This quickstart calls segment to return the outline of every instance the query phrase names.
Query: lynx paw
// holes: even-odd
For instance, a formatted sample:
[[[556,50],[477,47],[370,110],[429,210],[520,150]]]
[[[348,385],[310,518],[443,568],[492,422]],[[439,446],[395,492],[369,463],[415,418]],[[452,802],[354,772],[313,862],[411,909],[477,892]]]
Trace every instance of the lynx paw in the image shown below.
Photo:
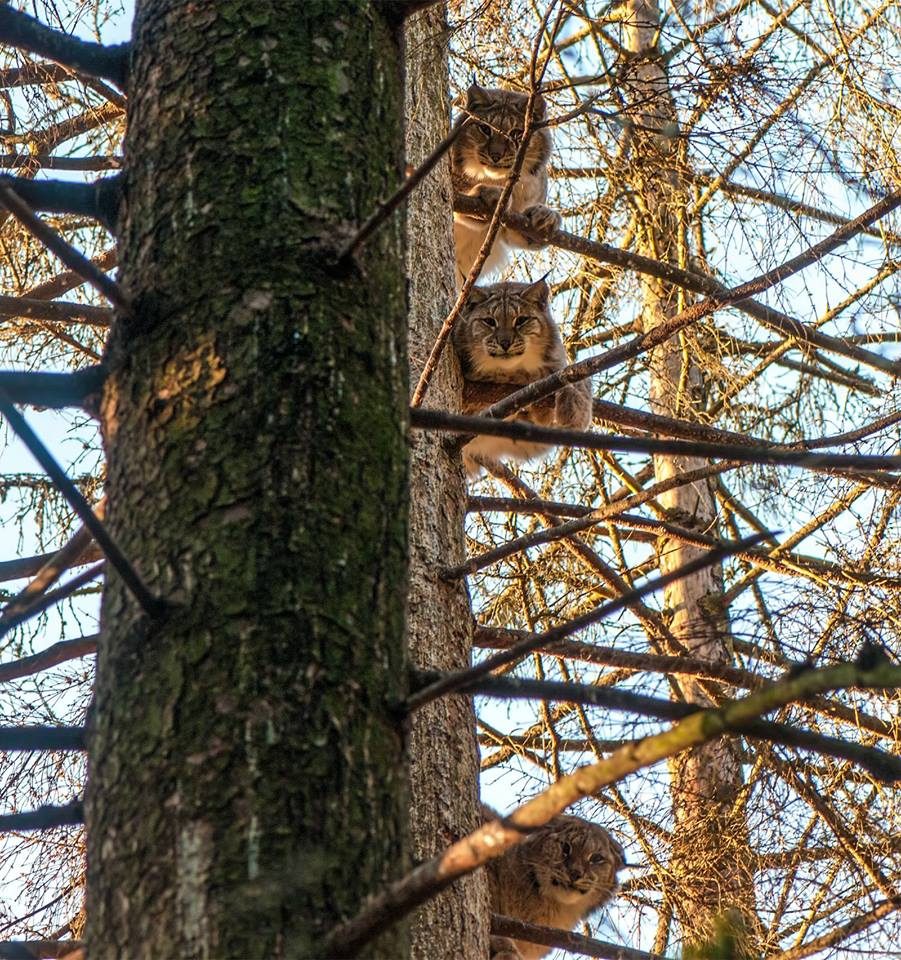
[[[547,242],[548,235],[559,229],[562,221],[560,213],[552,208],[539,204],[531,207],[524,211],[523,216],[529,221],[528,235],[532,244],[536,246],[544,246]]]
[[[555,400],[555,423],[559,427],[581,430],[587,429],[591,422],[591,399],[586,392],[572,385],[568,385],[557,392]]]
[[[480,185],[476,194],[480,202],[486,206],[493,209],[497,204],[502,192],[502,188],[489,186]]]
[[[522,960],[522,956],[513,941],[507,937],[491,936],[490,940],[489,953],[491,960]]]

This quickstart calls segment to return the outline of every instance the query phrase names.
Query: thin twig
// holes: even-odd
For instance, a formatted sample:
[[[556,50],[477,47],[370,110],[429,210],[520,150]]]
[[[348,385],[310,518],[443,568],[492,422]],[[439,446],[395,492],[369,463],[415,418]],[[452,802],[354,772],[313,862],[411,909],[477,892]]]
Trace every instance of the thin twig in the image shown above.
[[[406,198],[431,171],[453,144],[469,121],[468,119],[463,123],[453,126],[450,132],[406,179],[394,194],[387,200],[365,221],[337,259],[337,264],[343,264],[353,259],[368,239],[392,214],[403,202]]]
[[[563,949],[568,952],[606,960],[668,960],[664,956],[631,948],[618,944],[598,940],[564,930],[531,924],[512,918],[492,913],[491,920],[491,934]]]
[[[151,594],[137,573],[108,532],[105,526],[95,515],[80,491],[62,469],[8,398],[4,390],[0,389],[0,412],[8,421],[12,428],[56,485],[64,497],[91,533],[104,554],[128,587],[146,614],[155,619],[162,615],[165,606],[161,600]]]
[[[18,626],[48,609],[67,598],[99,576],[104,571],[106,564],[105,560],[90,567],[80,574],[74,577],[61,587],[37,596],[29,603],[12,612],[7,617],[5,609],[0,624],[0,639]]]
[[[92,536],[85,526],[81,526],[65,545],[45,563],[26,587],[4,607],[0,615],[0,637],[6,631],[7,625],[14,617],[30,608],[41,594],[45,593],[49,588],[66,570],[75,565],[92,543]],[[102,520],[105,500],[102,500],[95,510],[98,519]]]
[[[6,184],[0,183],[0,204],[5,208],[68,267],[74,270],[117,307],[122,314],[129,316],[133,313],[130,302],[119,285],[100,270],[87,258],[61,237],[58,233],[36,216],[29,206]]]
[[[406,701],[407,710],[412,711],[439,697],[457,690],[464,690],[473,682],[535,650],[539,646],[548,646],[635,603],[668,585],[718,562],[736,550],[745,549],[762,541],[764,535],[758,534],[744,540],[712,549],[675,569],[626,592],[622,595],[541,634],[524,640],[470,668],[455,671],[411,694]]]
[[[602,707],[606,710],[629,712],[662,720],[682,720],[700,711],[697,705],[660,699],[613,688],[509,676],[487,676],[466,685],[460,692],[465,695],[582,704]],[[884,782],[901,781],[901,758],[876,748],[797,728],[787,724],[755,720],[739,727],[733,727],[733,732],[779,744],[813,751],[859,764],[872,776]],[[422,671],[413,675],[432,685],[453,675],[436,671]]]

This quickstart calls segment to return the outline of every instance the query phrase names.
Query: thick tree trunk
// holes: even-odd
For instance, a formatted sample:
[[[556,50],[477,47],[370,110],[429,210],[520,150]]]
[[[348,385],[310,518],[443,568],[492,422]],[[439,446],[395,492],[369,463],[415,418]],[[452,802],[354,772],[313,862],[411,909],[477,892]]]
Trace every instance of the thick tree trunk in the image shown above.
[[[464,555],[463,527],[465,490],[459,455],[450,456],[439,436],[415,432],[411,454],[411,542],[408,622],[412,659],[423,667],[454,669],[470,664],[471,614],[464,584],[441,582],[436,573],[441,566],[460,562]],[[478,765],[474,715],[470,698],[448,697],[429,705],[413,718],[410,735],[412,844],[416,858],[428,858],[477,825]],[[412,380],[414,384],[455,293],[449,169],[446,160],[412,195],[409,212],[408,255],[410,301],[409,332]],[[408,20],[405,41],[407,72],[407,154],[409,164],[417,165],[445,135],[449,127],[447,48],[448,38],[442,3]],[[487,957],[488,929],[487,887],[483,870],[465,878],[423,907],[413,922],[413,956],[421,960],[477,960]],[[450,348],[430,386],[426,404],[454,410],[460,409],[461,380]]]
[[[321,935],[404,868],[406,783],[401,731],[392,708],[405,689],[404,614],[406,582],[406,353],[402,225],[396,218],[369,241],[358,265],[335,267],[337,247],[399,182],[402,150],[402,73],[397,38],[371,0],[146,1],[138,4],[131,75],[121,276],[136,305],[136,317],[113,332],[102,416],[108,459],[108,522],[123,548],[172,611],[161,622],[148,623],[115,575],[106,588],[90,755],[88,937],[91,958],[261,958],[321,956]],[[396,958],[407,954],[407,932],[398,926],[366,955]]]
[[[719,918],[740,916],[745,933],[752,938],[741,946],[752,951],[756,919],[753,874],[743,807],[739,800],[744,780],[734,741],[723,739],[677,756],[670,765],[673,817],[671,872],[675,886],[665,894],[674,905],[687,943],[707,942],[712,936]],[[655,0],[629,0],[626,35],[629,50],[641,57],[633,66],[627,91],[636,127],[632,132],[632,184],[639,207],[641,224],[639,247],[642,254],[685,266],[687,202],[678,171],[677,118],[664,66],[657,47],[661,19]],[[721,567],[711,566],[666,588],[664,606],[672,613],[669,628],[681,652],[715,662],[732,661],[728,618],[721,605],[723,593]],[[693,420],[703,396],[703,373],[691,357],[689,334],[677,336],[652,353],[650,395],[652,412]],[[658,499],[684,525],[689,523],[708,533],[716,532],[717,505],[710,481],[672,489]],[[679,290],[652,277],[643,277],[643,326],[649,330],[681,309]],[[658,547],[660,570],[664,574],[698,556],[699,550],[662,538]],[[704,466],[697,458],[660,456],[654,459],[657,481]],[[687,701],[708,705],[711,701],[699,681],[680,679],[676,683]]]

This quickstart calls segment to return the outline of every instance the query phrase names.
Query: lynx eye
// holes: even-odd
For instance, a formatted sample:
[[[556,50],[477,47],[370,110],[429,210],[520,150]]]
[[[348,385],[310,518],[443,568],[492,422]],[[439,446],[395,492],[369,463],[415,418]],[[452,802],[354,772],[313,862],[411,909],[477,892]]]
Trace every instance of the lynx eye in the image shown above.
[[[509,137],[513,140],[518,142],[522,140],[523,134],[523,129],[519,128],[514,128],[509,131]]]
[[[589,858],[589,862],[593,864],[599,864],[605,862],[606,857],[603,853],[599,852],[594,854]]]
[[[514,323],[515,327],[519,328],[524,326],[533,318],[524,315],[516,317]]]
[[[568,859],[572,854],[572,846],[568,841],[564,841],[561,845],[561,852],[563,857]]]
[[[486,326],[490,328],[494,328],[498,325],[496,319],[490,316],[485,316],[477,318],[477,322],[481,323]]]
[[[492,132],[491,126],[485,123],[479,123],[477,126],[479,131],[483,136],[487,138],[491,136]]]

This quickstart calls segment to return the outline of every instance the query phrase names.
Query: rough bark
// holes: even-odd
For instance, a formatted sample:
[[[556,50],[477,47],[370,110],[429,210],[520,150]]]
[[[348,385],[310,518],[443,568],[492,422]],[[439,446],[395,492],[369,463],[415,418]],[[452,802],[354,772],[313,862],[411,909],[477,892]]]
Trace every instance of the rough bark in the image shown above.
[[[454,669],[470,664],[471,613],[464,583],[445,583],[437,577],[438,568],[464,559],[463,527],[465,490],[459,455],[451,456],[438,435],[419,431],[412,433],[410,530],[411,540],[408,622],[412,660],[424,668]],[[448,696],[416,713],[410,731],[412,844],[415,857],[426,859],[477,825],[478,765],[474,715],[470,698]],[[410,198],[408,252],[410,310],[409,333],[412,382],[420,371],[455,293],[449,168],[446,159]],[[417,166],[449,129],[447,39],[443,3],[408,19],[405,37],[406,67],[407,163]],[[421,960],[455,960],[487,957],[488,929],[487,888],[483,871],[466,877],[423,907],[413,922],[413,956]],[[461,377],[449,349],[428,391],[427,405],[460,410]]]
[[[112,331],[101,416],[108,459],[108,524],[149,585],[171,606],[164,620],[148,623],[115,576],[105,588],[87,799],[89,955],[100,958],[312,958],[323,933],[404,868],[406,795],[403,737],[392,708],[403,692],[406,567],[405,317],[402,224],[397,217],[370,241],[356,265],[335,269],[336,248],[400,181],[403,139],[401,58],[398,43],[378,4],[364,0],[146,1],[138,4],[134,33],[121,242],[121,278],[135,305],[136,319]],[[408,952],[408,932],[398,926],[365,955],[396,958]]]
[[[686,943],[710,941],[728,913],[732,921],[738,916],[749,940],[741,948],[752,950],[756,919],[752,865],[743,806],[739,801],[743,779],[736,741],[725,738],[679,754],[670,764],[674,824],[671,857],[672,890],[664,892],[674,905]],[[631,133],[632,183],[640,211],[639,253],[685,266],[687,201],[679,173],[677,117],[659,47],[660,14],[655,0],[629,0],[626,33],[628,49],[638,55],[626,88],[636,126]],[[711,662],[732,662],[728,617],[722,609],[722,570],[718,564],[677,582],[666,589],[663,602],[670,615],[669,628],[682,653]],[[694,420],[704,395],[703,372],[691,357],[690,333],[677,336],[653,351],[650,367],[650,399],[653,413]],[[660,496],[660,502],[682,523],[716,534],[717,508],[711,480],[682,486]],[[643,323],[646,330],[666,320],[682,308],[680,289],[655,278],[643,276]],[[699,550],[663,536],[658,544],[659,568],[664,574],[698,556]],[[654,458],[656,479],[660,481],[705,466],[700,458],[659,456]],[[701,682],[687,677],[673,680],[687,701],[707,705],[712,703]]]

